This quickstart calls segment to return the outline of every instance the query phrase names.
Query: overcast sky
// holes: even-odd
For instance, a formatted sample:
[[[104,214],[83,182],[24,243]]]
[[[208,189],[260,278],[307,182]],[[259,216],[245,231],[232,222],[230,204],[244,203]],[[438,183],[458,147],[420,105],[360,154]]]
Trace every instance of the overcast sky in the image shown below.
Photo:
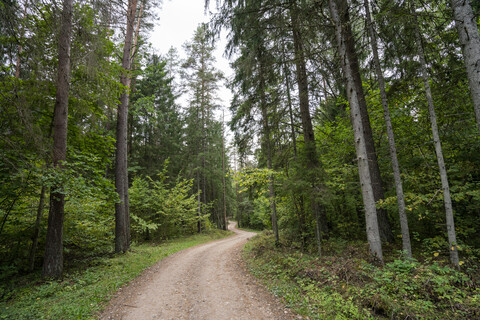
[[[171,47],[176,47],[181,57],[185,57],[182,46],[187,41],[191,40],[196,29],[199,24],[204,22],[208,22],[211,17],[204,15],[204,0],[164,0],[161,8],[159,12],[159,21],[157,21],[154,29],[150,37],[150,41],[155,49],[161,54],[166,54]],[[227,77],[231,76],[232,72],[227,59],[223,57],[225,41],[224,39],[217,44],[217,48],[215,54],[217,62],[217,68],[223,72]],[[227,109],[230,103],[231,97],[230,91],[223,86],[219,93],[223,106]],[[211,0],[211,10],[215,10],[215,1]]]

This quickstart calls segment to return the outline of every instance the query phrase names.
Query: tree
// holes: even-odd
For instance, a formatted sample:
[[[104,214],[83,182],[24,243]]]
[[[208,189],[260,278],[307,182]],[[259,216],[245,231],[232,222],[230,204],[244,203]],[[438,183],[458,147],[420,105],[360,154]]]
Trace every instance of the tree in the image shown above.
[[[294,47],[297,80],[300,112],[302,121],[305,155],[307,161],[306,166],[310,173],[312,181],[311,180],[312,191],[319,187],[317,170],[319,169],[320,165],[317,155],[314,132],[310,112],[308,82],[302,36],[299,23],[300,23],[297,10],[296,2],[293,0],[289,2],[290,6],[290,13]],[[324,210],[319,202],[317,193],[313,192],[311,198],[311,206],[315,217],[316,229],[317,247],[319,256],[321,256],[321,232],[327,232],[325,214]]]
[[[226,181],[225,177],[226,173],[225,168],[225,144],[224,123],[224,115],[222,112],[222,174],[223,194],[223,228],[224,230],[228,230],[227,211],[227,205],[226,200],[227,202],[226,191]]]
[[[357,59],[349,20],[348,5],[346,0],[329,0],[330,11],[332,19],[335,25],[335,32],[339,55],[346,83],[346,87],[354,132],[355,142],[362,194],[365,210],[367,236],[371,253],[381,261],[383,262],[383,255],[378,224],[373,188],[369,165],[369,159],[367,155],[367,148],[364,134],[365,130],[364,126],[363,115],[360,110],[360,101],[363,97],[363,92],[358,92],[362,85],[358,83],[358,79],[355,75],[359,73]]]
[[[257,50],[258,68],[258,75],[259,79],[258,94],[260,98],[260,107],[262,116],[263,132],[263,140],[264,146],[267,156],[267,167],[270,171],[273,169],[272,162],[272,148],[271,137],[268,113],[268,106],[266,96],[267,87],[266,87],[264,71],[265,65],[263,49],[262,47],[255,49]],[[273,174],[269,174],[269,193],[271,213],[272,228],[275,236],[275,240],[278,245],[279,241],[279,234],[277,221],[276,198]]]
[[[131,167],[135,169],[134,174],[144,176],[151,175],[155,172],[162,170],[164,162],[169,158],[168,175],[174,177],[178,175],[182,169],[183,156],[182,152],[183,130],[180,111],[174,93],[173,75],[166,69],[169,61],[155,54],[146,56],[146,66],[142,72],[142,78],[137,80],[134,93],[133,93],[129,110],[130,117],[129,124],[131,128],[129,162]]]
[[[63,4],[60,33],[58,44],[58,66],[57,87],[54,117],[53,154],[52,160],[53,166],[59,170],[62,169],[63,163],[66,159],[67,139],[68,113],[69,85],[70,85],[70,54],[73,8],[73,0],[64,0]],[[63,273],[63,230],[64,214],[65,196],[62,192],[60,185],[56,185],[50,192],[50,207],[48,219],[48,225],[42,276],[47,277],[60,278]]]
[[[471,4],[469,0],[451,0],[451,5],[453,10],[455,22],[463,52],[469,83],[471,96],[473,101],[474,109],[476,117],[477,128],[480,132],[480,55],[480,37],[478,28],[472,8]]]
[[[195,179],[198,195],[198,232],[203,228],[201,224],[202,216],[208,215],[207,211],[208,205],[214,203],[210,216],[216,221],[219,228],[225,228],[223,216],[223,201],[221,201],[222,189],[222,138],[221,123],[214,118],[214,112],[219,107],[217,99],[218,82],[223,78],[223,74],[215,68],[214,46],[211,32],[206,24],[201,24],[197,28],[192,39],[184,45],[187,54],[187,58],[182,65],[182,76],[186,91],[189,95],[189,104],[186,115],[185,142],[185,151],[188,156],[184,161],[188,176]]]
[[[394,176],[398,207],[401,228],[403,249],[408,257],[412,258],[412,255],[409,230],[407,217],[405,211],[405,203],[402,183],[398,161],[397,153],[392,125],[385,86],[385,81],[381,67],[378,51],[377,37],[374,25],[371,19],[369,4],[369,0],[364,0],[365,13],[366,15],[367,30],[370,40],[370,44],[372,48],[374,66],[380,92],[381,100],[387,132],[390,156],[392,163],[392,170]]]
[[[446,222],[449,245],[450,258],[451,262],[455,267],[459,268],[458,244],[456,238],[456,234],[453,213],[453,209],[447,172],[439,133],[435,108],[427,71],[427,65],[420,32],[416,15],[415,8],[412,6],[412,12],[414,25],[415,39],[418,56],[420,60],[420,70],[426,96],[431,125],[434,146],[441,180],[446,218]]]
[[[130,244],[129,237],[129,219],[128,184],[127,149],[128,108],[129,100],[130,77],[129,73],[131,66],[131,54],[137,4],[137,0],[129,0],[128,2],[126,30],[122,61],[122,73],[120,78],[120,82],[124,87],[124,91],[121,95],[117,113],[116,148],[115,175],[115,184],[116,190],[119,196],[119,201],[115,206],[115,252],[126,252],[129,248]]]

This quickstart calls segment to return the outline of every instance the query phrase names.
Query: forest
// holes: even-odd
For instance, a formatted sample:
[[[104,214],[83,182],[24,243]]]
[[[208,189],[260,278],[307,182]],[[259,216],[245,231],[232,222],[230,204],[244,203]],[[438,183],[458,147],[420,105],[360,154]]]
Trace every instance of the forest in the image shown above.
[[[205,10],[215,7],[209,23],[200,24],[184,46],[185,59],[173,47],[166,55],[155,52],[149,38],[163,4],[160,0],[132,0],[115,2],[100,0],[1,0],[0,15],[0,282],[15,279],[60,279],[79,263],[115,254],[122,256],[143,243],[158,243],[218,229],[227,230],[228,219],[236,220],[239,227],[266,231],[246,248],[246,258],[257,273],[298,282],[304,295],[312,290],[311,281],[322,282],[321,267],[333,274],[336,265],[363,262],[351,276],[364,284],[369,273],[378,275],[364,289],[377,300],[366,301],[352,297],[366,293],[339,289],[345,283],[327,277],[324,283],[338,295],[337,305],[353,300],[376,316],[399,319],[436,318],[434,312],[445,312],[440,318],[474,318],[480,316],[480,53],[480,2],[467,0],[233,0],[205,1]],[[398,302],[399,289],[388,292],[389,274],[406,286],[411,273],[437,281],[436,287],[408,287],[402,296],[426,293],[411,304]],[[234,74],[229,78],[218,68],[214,52],[221,34],[227,38],[226,54]],[[13,299],[16,282],[1,287],[0,300]],[[219,97],[219,87],[225,82],[234,97],[224,105]],[[366,319],[366,310],[355,311],[335,310],[347,318]],[[280,269],[304,268],[293,274],[267,271],[273,264]],[[441,294],[440,287],[452,288]]]

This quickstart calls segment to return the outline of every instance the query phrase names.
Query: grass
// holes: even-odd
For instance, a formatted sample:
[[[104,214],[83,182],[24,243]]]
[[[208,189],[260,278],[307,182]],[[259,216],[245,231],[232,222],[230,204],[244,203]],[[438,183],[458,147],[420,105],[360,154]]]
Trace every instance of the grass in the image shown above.
[[[138,276],[141,272],[165,257],[179,251],[193,246],[229,236],[231,232],[216,230],[211,232],[178,239],[164,243],[160,245],[146,244],[135,246],[126,254],[105,258],[99,258],[91,262],[85,271],[75,271],[66,273],[62,281],[43,281],[38,274],[22,278],[11,279],[9,283],[0,283],[0,319],[95,319],[97,314],[102,310],[105,304],[119,288]],[[14,286],[14,290],[10,289]]]
[[[276,295],[282,297],[289,307],[299,314],[312,319],[480,319],[480,286],[478,264],[470,266],[469,270],[460,272],[438,262],[432,261],[419,262],[415,260],[393,259],[381,267],[363,258],[368,256],[365,244],[334,244],[335,248],[327,253],[325,257],[320,258],[281,246],[275,248],[273,235],[264,233],[251,240],[244,249],[244,257],[251,272],[263,281],[266,286]]]

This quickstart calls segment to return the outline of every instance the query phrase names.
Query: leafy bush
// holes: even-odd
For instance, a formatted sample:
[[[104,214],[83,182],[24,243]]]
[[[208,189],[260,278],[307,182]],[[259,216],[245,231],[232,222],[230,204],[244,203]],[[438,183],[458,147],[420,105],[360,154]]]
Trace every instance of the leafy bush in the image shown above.
[[[168,186],[166,172],[167,169],[165,164],[163,171],[158,176],[156,181],[147,176],[146,178],[136,177],[130,189],[130,211],[133,222],[132,227],[132,231],[137,238],[143,237],[144,239],[148,239],[152,237],[161,239],[173,237],[182,234],[190,234],[196,231],[198,222],[209,228],[208,215],[202,214],[199,215],[199,211],[197,199],[197,193],[193,192],[193,180],[189,180],[178,178],[172,186]]]

